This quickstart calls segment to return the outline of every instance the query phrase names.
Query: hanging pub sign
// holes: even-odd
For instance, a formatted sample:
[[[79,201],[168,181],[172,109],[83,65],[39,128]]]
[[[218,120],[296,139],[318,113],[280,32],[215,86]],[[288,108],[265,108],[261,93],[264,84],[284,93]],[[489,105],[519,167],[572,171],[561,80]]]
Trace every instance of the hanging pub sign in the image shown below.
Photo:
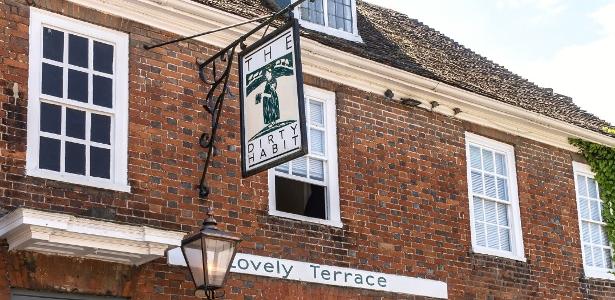
[[[299,27],[297,20],[293,19],[288,23],[247,48],[239,54],[242,159],[242,176],[246,177],[304,155],[308,153],[303,88],[303,81],[301,64],[299,40]]]

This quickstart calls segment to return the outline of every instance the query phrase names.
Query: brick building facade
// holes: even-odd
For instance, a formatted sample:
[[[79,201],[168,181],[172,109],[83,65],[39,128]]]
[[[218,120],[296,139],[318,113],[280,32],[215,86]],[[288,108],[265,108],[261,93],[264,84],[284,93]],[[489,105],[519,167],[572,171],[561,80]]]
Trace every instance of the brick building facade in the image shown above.
[[[145,226],[163,233],[182,234],[197,231],[208,207],[212,205],[223,230],[241,235],[240,253],[435,280],[445,283],[449,299],[605,299],[615,297],[615,280],[588,275],[584,254],[573,162],[584,162],[566,142],[567,137],[579,137],[614,146],[615,138],[595,130],[606,123],[584,113],[557,116],[558,110],[527,106],[529,102],[555,102],[566,111],[580,111],[568,100],[536,87],[518,86],[518,100],[504,93],[516,84],[497,68],[492,73],[506,83],[476,84],[472,74],[445,75],[456,71],[429,58],[416,59],[417,68],[404,66],[403,61],[389,62],[370,56],[369,40],[387,36],[381,47],[387,48],[393,33],[375,30],[382,15],[395,13],[358,2],[358,31],[366,48],[305,29],[305,85],[333,94],[338,174],[330,174],[339,187],[339,210],[341,227],[271,214],[267,171],[242,180],[240,166],[239,99],[227,99],[221,120],[219,148],[208,178],[213,194],[206,200],[200,199],[196,190],[204,155],[198,144],[199,135],[209,129],[210,120],[201,107],[207,91],[197,76],[195,58],[207,58],[230,38],[222,35],[145,50],[142,46],[188,34],[171,29],[198,25],[207,30],[204,14],[241,18],[268,11],[261,1],[145,1],[108,2],[100,0],[0,0],[0,166],[0,214],[6,219],[19,208],[122,226]],[[128,42],[127,91],[127,149],[112,148],[111,165],[123,154],[127,159],[127,190],[92,186],[28,174],[29,113],[32,100],[32,61],[32,40],[31,12],[52,13],[126,34]],[[169,264],[163,254],[139,263],[102,258],[91,255],[71,255],[49,248],[9,250],[13,239],[0,240],[0,300],[16,299],[18,291],[140,299],[193,299],[194,287],[186,268]],[[476,250],[481,238],[473,237],[474,224],[471,208],[468,133],[511,146],[514,174],[509,201],[518,202],[518,233],[521,239],[499,248],[522,246],[514,258]],[[225,289],[228,299],[423,299],[412,295],[231,273]],[[353,72],[316,63],[335,51],[385,70],[375,82],[361,74],[340,80]],[[507,236],[513,235],[514,203],[507,214]],[[170,20],[158,20],[153,12],[166,11],[178,24],[164,25]],[[469,62],[454,52],[446,58],[452,64]],[[380,82],[389,83],[396,95],[390,100]],[[48,242],[58,246],[62,233],[48,234]],[[419,99],[419,106],[403,105],[403,97]],[[237,94],[237,69],[233,68],[232,93]],[[88,124],[94,124],[95,109],[88,107]],[[433,89],[420,85],[421,80],[437,84]],[[103,77],[94,65],[91,77]],[[403,41],[397,49],[384,49],[391,52],[403,52]],[[113,79],[118,82],[122,76],[116,69]],[[501,122],[493,121],[504,115],[512,117]],[[465,77],[468,81],[457,83],[455,76]],[[86,164],[94,175],[94,161]],[[68,170],[70,161],[66,159],[61,165]],[[327,53],[317,53],[319,43]],[[479,73],[481,69],[469,68],[465,71]],[[433,38],[424,35],[426,45]],[[392,77],[403,71],[406,77]],[[393,22],[411,22],[392,18]],[[131,10],[142,5],[143,11]]]

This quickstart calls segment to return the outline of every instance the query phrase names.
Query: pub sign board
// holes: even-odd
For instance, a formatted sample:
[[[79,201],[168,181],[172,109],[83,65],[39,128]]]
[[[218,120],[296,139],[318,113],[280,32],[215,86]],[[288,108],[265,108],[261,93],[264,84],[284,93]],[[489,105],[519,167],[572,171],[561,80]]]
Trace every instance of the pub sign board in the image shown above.
[[[247,48],[239,54],[242,161],[242,176],[247,177],[304,155],[308,152],[303,86],[303,80],[300,55],[299,34],[298,20],[294,19],[283,26]]]

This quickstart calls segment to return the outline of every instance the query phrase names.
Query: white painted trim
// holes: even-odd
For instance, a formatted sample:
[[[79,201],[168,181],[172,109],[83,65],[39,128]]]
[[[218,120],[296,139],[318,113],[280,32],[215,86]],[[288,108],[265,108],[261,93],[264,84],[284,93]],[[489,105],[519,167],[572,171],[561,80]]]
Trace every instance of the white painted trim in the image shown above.
[[[468,193],[468,198],[470,213],[471,238],[472,242],[472,250],[477,253],[503,257],[521,261],[526,261],[524,248],[520,213],[515,158],[514,147],[470,132],[465,132],[466,156],[466,170]],[[473,200],[474,196],[471,185],[470,144],[487,148],[504,154],[506,158],[507,170],[508,192],[512,217],[510,218],[511,240],[511,252],[504,251],[481,246],[476,244],[474,218]]]
[[[113,190],[129,192],[127,165],[128,147],[128,35],[99,26],[73,19],[36,8],[30,6],[30,21],[29,32],[30,36],[29,59],[28,98],[26,168],[26,175]],[[49,26],[64,31],[86,36],[92,39],[104,41],[114,45],[114,71],[113,78],[114,90],[113,109],[99,108],[89,104],[47,96],[43,97],[40,90],[41,82],[42,38],[41,34],[43,26]],[[43,98],[52,102],[57,102],[64,106],[70,106],[92,112],[102,112],[107,115],[112,114],[111,138],[110,179],[106,179],[63,172],[57,172],[38,168],[40,115],[40,103]],[[86,175],[89,165],[88,153],[86,149]],[[64,78],[64,96],[66,96],[66,78]],[[88,123],[86,120],[86,136],[89,136]],[[64,52],[66,65],[67,48]],[[65,155],[61,155],[61,165]],[[88,59],[92,60],[91,52]],[[86,140],[85,144],[92,144]]]
[[[615,268],[611,269],[591,267],[585,265],[585,255],[586,257],[583,241],[582,221],[580,204],[578,190],[579,192],[579,183],[577,179],[577,175],[579,175],[591,178],[595,178],[595,173],[592,171],[590,166],[586,164],[574,161],[573,162],[573,173],[575,185],[575,197],[577,212],[579,230],[579,234],[582,257],[582,261],[584,269],[585,276],[589,278],[594,278],[610,280],[615,280],[615,274],[610,272],[615,272]],[[611,243],[611,252],[614,249]],[[615,264],[615,262],[611,263]]]
[[[343,84],[368,92],[383,94],[386,89],[390,89],[396,94],[395,101],[402,97],[411,97],[422,102],[421,108],[431,109],[430,101],[438,101],[440,105],[434,111],[445,115],[454,116],[453,108],[462,109],[455,117],[473,123],[530,139],[570,151],[578,150],[567,142],[569,137],[576,137],[615,148],[615,138],[533,112],[487,97],[364,58],[330,47],[302,37],[302,55],[303,71],[308,74]],[[186,36],[247,20],[242,17],[189,0],[162,1],[158,0],[131,0],[117,1],[95,0],[70,0],[80,5],[125,18],[180,35]],[[214,46],[223,47],[254,27],[249,24],[195,39]],[[257,40],[260,35],[256,34],[246,41],[249,44]]]
[[[357,21],[357,17],[356,0],[351,0],[352,20],[352,32],[349,32],[328,26],[328,0],[323,0],[323,7],[324,21],[325,25],[318,24],[301,19],[300,6],[296,7],[294,10],[294,15],[297,19],[302,27],[316,31],[322,32],[329,35],[356,42],[362,43],[363,41],[359,34],[358,30]],[[296,3],[296,0],[291,1]]]
[[[327,197],[327,218],[326,220],[288,213],[276,210],[275,187],[275,168],[269,169],[268,174],[269,198],[269,214],[276,216],[308,222],[326,225],[341,228],[343,225],[341,221],[339,194],[339,188],[337,132],[335,93],[314,87],[305,85],[304,88],[305,102],[307,107],[310,98],[316,99],[322,101],[324,105],[325,129],[325,136],[326,142],[325,147],[326,163],[325,182]],[[282,177],[289,177],[295,180],[311,182],[311,180],[295,176],[286,176],[282,173]],[[322,184],[321,181],[316,184]]]
[[[127,225],[78,217],[70,215],[23,208],[20,208],[0,218],[0,238],[7,238],[10,250],[23,250],[77,257],[81,257],[137,265],[144,263],[163,256],[168,248],[179,246],[185,234],[181,232],[162,230],[144,226]]]

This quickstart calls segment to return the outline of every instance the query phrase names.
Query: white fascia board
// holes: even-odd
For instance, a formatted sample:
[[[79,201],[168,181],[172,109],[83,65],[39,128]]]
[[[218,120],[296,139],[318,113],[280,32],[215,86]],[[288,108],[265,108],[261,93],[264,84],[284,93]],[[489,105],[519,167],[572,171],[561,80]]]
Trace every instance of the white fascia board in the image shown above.
[[[308,74],[376,94],[383,94],[386,89],[391,89],[395,94],[397,99],[405,97],[413,98],[422,102],[420,107],[508,133],[524,137],[560,148],[573,151],[578,150],[567,142],[569,137],[576,137],[609,146],[615,147],[615,138],[533,112],[443,83],[351,54],[333,48],[305,38],[301,38],[303,71]],[[77,4],[144,24],[183,36],[190,35],[245,21],[245,18],[213,8],[191,0],[134,0],[116,1],[94,0],[69,0]],[[254,27],[252,23],[198,38],[196,40],[218,47],[224,47]],[[248,44],[257,40],[260,35],[256,34],[246,40]],[[440,105],[433,110],[429,104],[432,101],[437,101]],[[454,108],[459,108],[461,113],[454,113]]]
[[[24,208],[20,208],[0,218],[0,238],[7,238],[10,250],[22,250],[96,259],[138,265],[163,256],[168,248],[179,246],[185,234],[181,232],[162,230],[144,226],[129,225],[77,217],[70,215]]]

